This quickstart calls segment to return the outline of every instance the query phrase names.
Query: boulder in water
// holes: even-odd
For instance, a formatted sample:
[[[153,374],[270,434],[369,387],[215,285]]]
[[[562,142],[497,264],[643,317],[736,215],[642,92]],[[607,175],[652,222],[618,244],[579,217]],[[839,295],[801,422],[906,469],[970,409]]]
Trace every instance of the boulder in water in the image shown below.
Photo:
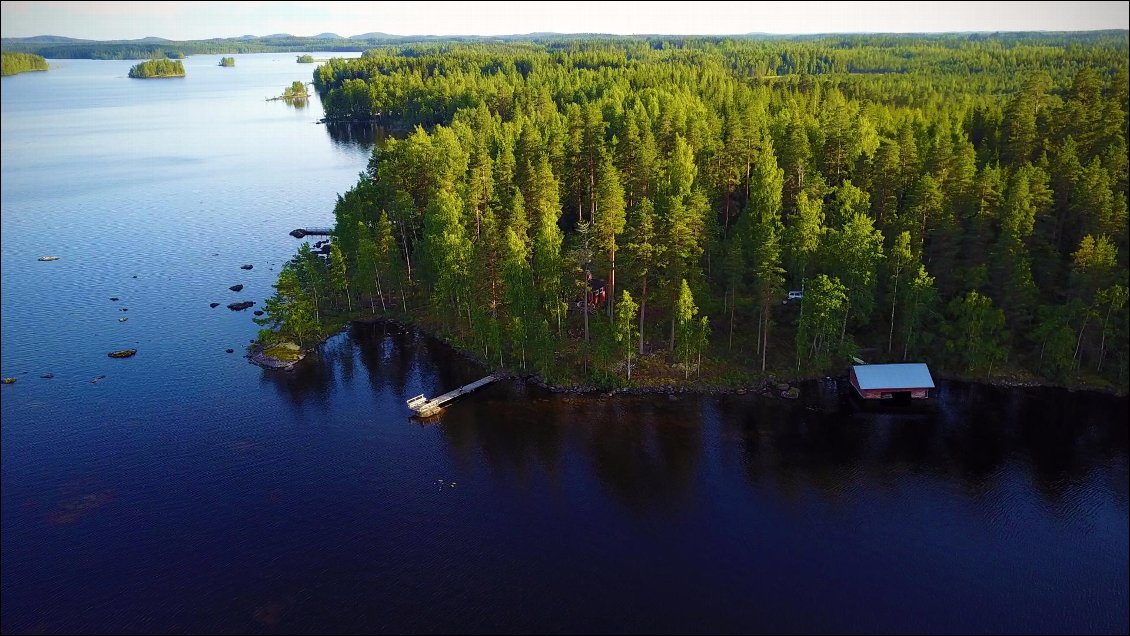
[[[59,260],[60,257],[56,256],[42,256],[38,258],[38,261],[43,261],[45,262],[50,261],[54,261]]]
[[[253,265],[249,264],[245,264],[240,266],[240,268],[244,270],[249,270],[253,269]]]
[[[253,301],[243,301],[241,302],[228,304],[228,308],[233,311],[240,311],[251,307],[256,303]]]
[[[6,377],[2,379],[3,384],[13,384],[15,383],[17,379],[13,377]]]
[[[213,303],[209,303],[209,307],[212,308],[219,306],[219,303],[215,302],[211,302]]]
[[[241,284],[235,284],[237,285],[230,286],[229,289],[234,292],[238,292],[241,291],[245,287]]]
[[[115,351],[108,353],[108,356],[112,358],[126,358],[134,356],[138,350],[130,348],[132,349],[127,349]]]

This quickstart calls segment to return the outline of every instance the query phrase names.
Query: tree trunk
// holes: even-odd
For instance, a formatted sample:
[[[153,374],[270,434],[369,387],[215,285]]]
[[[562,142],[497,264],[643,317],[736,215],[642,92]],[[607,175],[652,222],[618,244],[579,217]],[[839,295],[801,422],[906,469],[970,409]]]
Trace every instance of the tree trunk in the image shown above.
[[[730,304],[729,336],[728,351],[732,351],[732,342],[735,310],[734,308],[736,301],[734,297],[734,290],[732,287],[730,297],[731,297]]]
[[[639,353],[641,357],[644,355],[644,326],[647,297],[647,289],[648,277],[645,275],[643,279],[639,317]]]
[[[767,295],[763,300],[763,313],[765,314],[764,327],[764,343],[762,349],[762,362],[761,369],[763,373],[766,368],[767,349],[770,324],[769,315],[769,299]]]
[[[676,331],[676,321],[675,310],[678,304],[676,296],[672,304],[669,352],[674,356]]]
[[[1073,357],[1073,365],[1077,368],[1080,362],[1079,355],[1084,332],[1087,324],[1089,321],[1089,315],[1084,321],[1079,331],[1077,338],[1077,343]]]
[[[894,284],[894,290],[892,296],[892,302],[890,318],[890,323],[888,347],[888,353],[891,353],[893,349],[893,335],[897,296],[898,278],[900,277],[896,273]]]
[[[401,223],[401,231],[403,247],[407,269],[407,279],[409,283],[412,281],[412,269],[407,238],[403,225]]]
[[[1103,362],[1105,355],[1105,340],[1107,324],[1109,319],[1109,316],[1113,307],[1113,301],[1108,307],[1108,311],[1103,321],[1101,342],[1100,345],[1099,360],[1095,371],[1101,372]]]
[[[615,260],[615,248],[609,252],[610,264],[610,269],[608,285],[608,316],[610,321],[614,319],[615,285],[615,275],[616,271]]]
[[[850,304],[845,309],[844,317],[842,323],[839,345],[842,351],[843,342],[846,332],[846,324],[850,310]]]
[[[763,314],[764,308],[762,307],[758,312],[757,337],[757,346],[755,351],[757,354],[761,354],[761,348],[762,324]]]

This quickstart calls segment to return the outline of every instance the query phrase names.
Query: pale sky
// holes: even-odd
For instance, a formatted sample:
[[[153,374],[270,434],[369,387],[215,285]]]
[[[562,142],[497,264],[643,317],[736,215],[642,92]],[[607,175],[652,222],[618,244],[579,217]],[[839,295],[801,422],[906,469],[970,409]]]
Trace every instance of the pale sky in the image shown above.
[[[55,35],[94,40],[133,39],[154,36],[177,40],[283,33],[306,36],[327,32],[348,36],[375,31],[399,35],[500,35],[539,32],[571,33],[717,35],[756,33],[790,34],[863,32],[1066,31],[1128,28],[1130,2],[531,2],[330,2],[308,1],[268,2],[39,2],[5,1],[0,2],[0,33],[4,37]]]

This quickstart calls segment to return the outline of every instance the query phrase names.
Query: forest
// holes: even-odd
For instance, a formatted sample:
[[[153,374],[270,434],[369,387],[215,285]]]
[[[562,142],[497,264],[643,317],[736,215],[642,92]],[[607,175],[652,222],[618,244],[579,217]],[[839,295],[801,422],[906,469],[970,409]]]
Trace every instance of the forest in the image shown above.
[[[31,71],[45,71],[49,69],[49,66],[45,59],[37,55],[32,54],[4,52],[0,54],[0,68],[2,68],[2,76],[8,76]]]
[[[138,63],[131,68],[128,73],[128,77],[145,79],[154,78],[158,78],[181,77],[185,76],[185,70],[183,64],[180,60],[158,59]]]
[[[398,133],[376,148],[358,183],[336,201],[334,234],[323,256],[305,244],[281,272],[261,323],[260,341],[292,340],[309,347],[350,319],[371,314],[415,322],[494,366],[556,382],[610,387],[688,381],[705,386],[735,385],[766,377],[840,374],[851,360],[928,362],[936,373],[1127,390],[1127,207],[1128,37],[1122,31],[1093,34],[808,37],[800,38],[603,38],[491,43],[428,43],[370,49],[359,59],[333,59],[315,68],[313,80],[329,121],[379,123]]]

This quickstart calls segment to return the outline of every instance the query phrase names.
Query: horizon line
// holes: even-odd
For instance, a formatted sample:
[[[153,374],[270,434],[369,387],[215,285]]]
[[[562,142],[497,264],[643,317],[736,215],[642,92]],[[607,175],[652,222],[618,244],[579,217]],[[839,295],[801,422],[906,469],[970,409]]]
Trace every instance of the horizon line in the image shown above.
[[[996,29],[961,31],[854,31],[832,32],[794,32],[784,33],[755,31],[740,33],[642,33],[625,34],[596,32],[571,32],[537,31],[525,33],[496,34],[492,35],[468,34],[399,34],[376,31],[346,36],[331,32],[324,32],[312,35],[299,35],[282,32],[263,35],[246,34],[234,36],[217,36],[201,38],[175,39],[152,35],[136,38],[106,39],[93,39],[54,34],[41,34],[29,36],[4,36],[1,40],[12,40],[42,38],[62,38],[100,43],[119,42],[133,42],[151,39],[159,39],[171,42],[184,42],[214,40],[229,40],[245,38],[289,37],[302,38],[318,38],[324,35],[333,35],[340,39],[353,39],[373,33],[392,38],[504,38],[546,36],[592,36],[629,38],[636,37],[675,37],[679,38],[769,36],[786,37],[809,36],[876,35],[952,35],[1042,33],[1088,33],[1115,32],[1130,33],[1130,28],[1110,28],[1106,29],[1022,29],[1018,30]]]

